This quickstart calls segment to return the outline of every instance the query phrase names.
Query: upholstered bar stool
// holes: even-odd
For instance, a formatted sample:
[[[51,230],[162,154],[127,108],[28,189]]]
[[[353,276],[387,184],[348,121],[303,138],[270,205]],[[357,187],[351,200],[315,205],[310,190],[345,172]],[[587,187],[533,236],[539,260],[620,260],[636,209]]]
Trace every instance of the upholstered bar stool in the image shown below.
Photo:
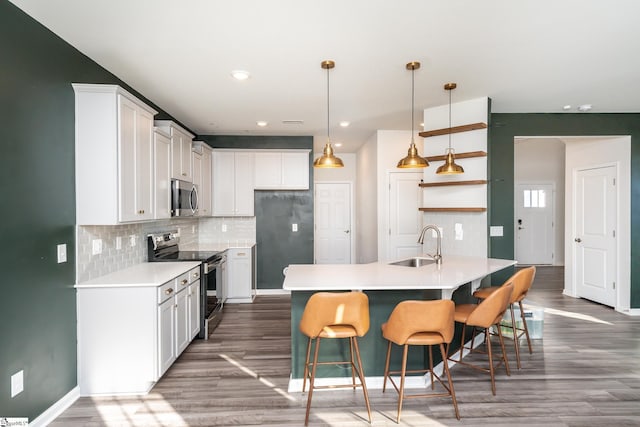
[[[456,362],[490,374],[493,395],[496,394],[494,369],[500,362],[504,362],[507,375],[510,375],[510,372],[502,334],[499,327],[499,324],[508,306],[513,290],[513,284],[507,283],[495,291],[484,300],[478,304],[462,304],[456,305],[454,315],[455,322],[463,324],[460,350],[460,355],[458,360],[448,359]],[[484,332],[489,362],[488,369],[462,360],[464,351],[467,347],[465,345],[465,331],[467,326],[480,329]],[[502,353],[499,362],[494,366],[490,329],[493,325],[497,326],[497,332],[499,339]]]
[[[525,335],[528,343],[529,353],[532,354],[532,345],[526,321],[522,302],[526,296],[531,287],[535,277],[536,270],[535,266],[531,266],[518,271],[508,279],[505,283],[513,283],[514,289],[510,301],[509,306],[511,317],[511,325],[502,324],[502,327],[512,328],[517,365],[518,369],[521,369],[520,350],[519,340],[521,336]],[[492,287],[480,288],[472,294],[479,299],[485,299],[501,286],[493,286]],[[523,327],[519,328],[516,323],[514,308],[515,303],[518,303]]]
[[[369,420],[371,424],[371,413],[369,400],[358,344],[357,338],[366,335],[370,325],[368,296],[361,292],[343,292],[339,293],[327,292],[319,292],[312,295],[307,302],[299,326],[300,331],[308,337],[303,384],[303,393],[306,388],[306,382],[309,378],[309,389],[305,419],[305,427],[308,423],[312,398],[314,389],[331,388],[351,388],[362,387]],[[315,384],[317,366],[326,364],[341,365],[350,365],[352,379],[351,384],[345,385],[317,386]],[[349,347],[350,361],[318,361],[319,348],[322,339],[338,339],[345,338],[349,340]],[[312,342],[315,342],[313,361],[310,361]],[[355,379],[356,374],[359,379],[359,384]]]
[[[454,303],[450,300],[435,300],[433,301],[404,301],[399,303],[392,312],[387,322],[382,325],[383,337],[388,340],[383,387],[383,393],[386,389],[387,378],[391,383],[398,393],[397,423],[400,422],[403,398],[438,397],[451,396],[454,407],[456,418],[460,419],[455,393],[447,361],[448,347],[454,335]],[[434,379],[439,382],[446,392],[436,393],[437,392],[405,395],[405,377],[407,373],[416,373],[423,374],[430,373],[432,390],[436,389]],[[428,346],[429,358],[429,369],[413,370],[407,371],[407,359],[409,346]],[[432,352],[432,346],[439,346],[445,373],[447,377],[446,383],[434,372]],[[392,343],[403,347],[401,371],[389,371]],[[391,376],[400,373],[400,386],[396,384]]]

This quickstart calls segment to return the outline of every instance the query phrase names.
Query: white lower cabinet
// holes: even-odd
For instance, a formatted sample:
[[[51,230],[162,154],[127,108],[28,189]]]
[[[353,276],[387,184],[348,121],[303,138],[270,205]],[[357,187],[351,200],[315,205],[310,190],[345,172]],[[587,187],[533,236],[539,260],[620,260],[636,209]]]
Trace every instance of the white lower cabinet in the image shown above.
[[[254,249],[250,248],[234,249],[227,249],[227,262],[228,288],[227,303],[251,303],[255,297],[255,262]]]
[[[124,394],[146,394],[172,364],[199,331],[199,310],[200,266],[188,270],[159,286],[124,284],[92,286],[77,286],[78,335],[78,382],[81,396]]]

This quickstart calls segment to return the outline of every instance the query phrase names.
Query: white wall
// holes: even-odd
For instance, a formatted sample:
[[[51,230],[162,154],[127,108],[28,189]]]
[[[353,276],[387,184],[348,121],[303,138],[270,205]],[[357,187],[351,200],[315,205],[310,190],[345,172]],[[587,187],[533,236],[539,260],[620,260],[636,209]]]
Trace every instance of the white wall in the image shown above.
[[[630,136],[617,137],[563,138],[566,143],[565,208],[566,221],[565,238],[565,295],[577,296],[573,272],[574,262],[573,246],[574,232],[574,196],[573,192],[575,170],[587,167],[594,167],[615,164],[618,170],[617,186],[618,190],[618,204],[617,255],[618,262],[617,297],[615,309],[622,312],[628,312],[630,308],[630,264],[631,260],[630,245],[630,228],[631,204],[630,169],[631,141]]]
[[[411,131],[378,130],[375,136],[377,143],[377,160],[376,164],[377,170],[376,184],[377,192],[378,229],[377,233],[378,237],[377,256],[377,260],[386,260],[388,251],[387,245],[388,241],[389,207],[389,171],[398,172],[397,164],[399,160],[407,155],[407,151],[411,140]],[[418,147],[422,146],[422,138],[418,137],[414,141]]]
[[[313,175],[314,182],[356,182],[356,153],[344,153],[336,151],[335,155],[343,161],[344,167],[342,168],[314,168]],[[320,157],[323,153],[314,153],[314,159]]]
[[[565,142],[558,138],[516,138],[514,149],[514,183],[529,183],[542,184],[553,183],[555,189],[554,200],[554,255],[553,264],[559,266],[564,265],[565,205]]]
[[[442,229],[442,252],[445,259],[447,254],[478,256],[487,257],[488,249],[488,221],[486,212],[424,212],[423,224],[434,224]],[[423,189],[423,207],[487,207],[487,184],[481,185],[467,185],[430,187]],[[436,175],[435,170],[444,163],[440,161],[430,162],[430,166],[424,169],[424,182],[487,180],[487,157],[482,157],[455,160],[464,168],[464,173],[459,175]],[[451,127],[481,122],[488,123],[488,98],[484,97],[451,104]],[[487,151],[487,128],[471,131],[451,134],[451,146],[457,153],[477,151]],[[449,104],[424,110],[424,130],[449,128]],[[424,156],[444,155],[449,143],[449,134],[424,138]],[[462,229],[462,235],[456,237],[455,229],[456,225]],[[426,239],[424,247],[426,252],[434,251],[428,244]]]
[[[378,201],[378,196],[376,183],[378,178],[377,169],[377,139],[375,134],[371,138],[362,145],[356,154],[357,159],[356,200],[356,257],[357,263],[368,263],[377,261],[378,257],[377,251],[378,243],[378,222],[379,216],[377,211]]]

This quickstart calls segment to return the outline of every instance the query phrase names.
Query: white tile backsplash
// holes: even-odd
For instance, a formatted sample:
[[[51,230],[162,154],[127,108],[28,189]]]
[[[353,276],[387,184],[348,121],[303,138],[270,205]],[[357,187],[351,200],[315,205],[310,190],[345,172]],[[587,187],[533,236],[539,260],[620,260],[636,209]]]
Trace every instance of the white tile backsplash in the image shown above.
[[[186,246],[204,245],[219,243],[236,244],[255,243],[256,238],[255,229],[255,217],[226,217],[222,218],[196,218],[174,219],[144,223],[109,226],[77,226],[76,265],[76,282],[80,283],[148,260],[147,245],[147,234],[154,233],[176,230],[180,231],[181,245]],[[102,239],[102,253],[98,255],[92,255],[92,242],[96,239]],[[119,235],[123,243],[121,249],[116,249],[116,239]],[[130,243],[130,236],[136,236],[136,245],[132,247]],[[222,233],[222,224],[226,225],[227,231]]]
[[[432,224],[437,225],[442,231],[442,251],[443,259],[446,260],[447,254],[487,257],[487,232],[486,225],[487,223],[486,212],[479,213],[475,212],[455,212],[449,213],[445,212],[441,213],[425,213],[423,220],[423,225]],[[424,240],[424,252],[432,254],[435,253],[436,243],[436,239],[431,237],[431,233],[428,233]],[[456,223],[463,232],[461,240],[456,240]]]

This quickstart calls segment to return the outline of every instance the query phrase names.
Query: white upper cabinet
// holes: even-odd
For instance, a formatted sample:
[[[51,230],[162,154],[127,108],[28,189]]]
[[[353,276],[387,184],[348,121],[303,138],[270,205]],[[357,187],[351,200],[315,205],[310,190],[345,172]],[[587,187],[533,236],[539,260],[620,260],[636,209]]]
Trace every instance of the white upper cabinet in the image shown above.
[[[75,146],[76,182],[76,213],[77,223],[81,225],[105,225],[154,219],[153,144],[153,117],[157,112],[117,85],[73,84],[76,104],[76,142]]]
[[[208,217],[213,215],[212,206],[212,150],[208,145],[201,141],[193,141],[193,172],[194,182],[198,187],[198,212],[199,216]]]
[[[155,219],[165,219],[171,217],[171,204],[170,200],[171,192],[171,188],[170,184],[171,178],[171,153],[170,146],[171,148],[170,136],[159,129],[155,127],[154,132],[154,168],[153,173],[155,185],[154,198],[154,209]]]
[[[171,178],[193,182],[192,155],[192,141],[195,136],[172,121],[162,120],[157,120],[154,124],[170,135],[171,139]]]
[[[264,190],[305,190],[309,189],[309,150],[294,150],[280,151],[271,150],[267,151],[255,151],[255,180],[254,185],[255,189]]]
[[[254,216],[254,211],[254,153],[250,151],[213,150],[213,216]]]

